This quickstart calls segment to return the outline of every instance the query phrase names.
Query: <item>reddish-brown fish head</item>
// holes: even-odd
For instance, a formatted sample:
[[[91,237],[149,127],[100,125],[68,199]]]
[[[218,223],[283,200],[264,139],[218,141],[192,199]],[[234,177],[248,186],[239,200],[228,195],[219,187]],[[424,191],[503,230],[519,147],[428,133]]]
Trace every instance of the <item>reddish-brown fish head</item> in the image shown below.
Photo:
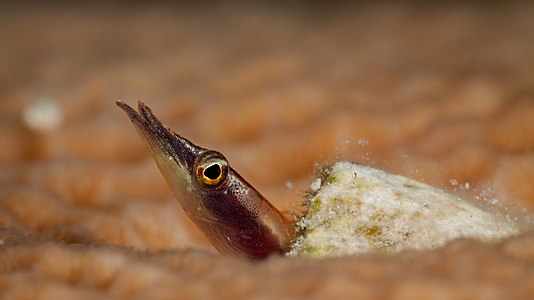
[[[178,201],[192,221],[200,228],[216,249],[225,254],[252,259],[262,259],[273,253],[282,253],[288,250],[294,231],[293,227],[287,219],[235,171],[230,166],[224,156],[218,152],[199,147],[165,127],[152,113],[149,107],[139,100],[137,112],[122,101],[117,101],[117,105],[124,110],[147,145],[155,161]]]

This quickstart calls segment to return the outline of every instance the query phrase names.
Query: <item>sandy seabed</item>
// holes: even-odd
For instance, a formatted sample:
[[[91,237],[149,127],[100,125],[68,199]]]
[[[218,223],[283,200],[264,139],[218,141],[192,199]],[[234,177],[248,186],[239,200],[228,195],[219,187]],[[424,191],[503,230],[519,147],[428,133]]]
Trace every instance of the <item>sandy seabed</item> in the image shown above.
[[[340,298],[379,299],[522,299],[534,298],[534,235],[526,223],[524,234],[491,246],[463,239],[433,251],[323,259],[274,257],[259,264],[219,256],[184,214],[128,120],[113,104],[118,98],[133,105],[140,98],[170,127],[200,145],[222,151],[236,170],[282,210],[301,210],[302,194],[311,182],[314,165],[344,159],[364,163],[408,176],[454,192],[494,211],[508,213],[529,223],[534,206],[534,7],[522,1],[504,5],[367,5],[237,5],[212,4],[208,8],[161,5],[70,7],[8,7],[0,10],[0,292],[6,299],[207,298],[230,299]],[[36,123],[28,120],[28,112],[40,104],[55,112]]]

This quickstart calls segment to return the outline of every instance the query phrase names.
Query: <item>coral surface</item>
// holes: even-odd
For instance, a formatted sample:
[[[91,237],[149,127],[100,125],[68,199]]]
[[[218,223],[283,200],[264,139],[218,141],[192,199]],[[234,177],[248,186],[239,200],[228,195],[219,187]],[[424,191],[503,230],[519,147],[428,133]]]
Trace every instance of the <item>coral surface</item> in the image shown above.
[[[534,205],[534,8],[528,1],[425,4],[417,1],[411,4],[288,3],[275,5],[213,2],[210,6],[136,2],[86,4],[18,4],[14,2],[0,3],[0,294],[7,299],[104,299],[209,298],[226,299],[343,298],[348,295],[360,299],[534,299],[534,235],[528,232],[493,245],[462,238],[435,250],[321,259],[302,257],[274,257],[258,264],[220,256],[181,210],[142,142],[114,101],[119,99],[133,105],[138,98],[149,104],[162,121],[199,145],[222,152],[236,170],[282,211],[302,210],[302,194],[311,183],[315,166],[345,159],[419,180],[484,206],[496,202],[503,213],[519,213],[531,218]],[[360,228],[370,236],[380,231],[370,226]]]

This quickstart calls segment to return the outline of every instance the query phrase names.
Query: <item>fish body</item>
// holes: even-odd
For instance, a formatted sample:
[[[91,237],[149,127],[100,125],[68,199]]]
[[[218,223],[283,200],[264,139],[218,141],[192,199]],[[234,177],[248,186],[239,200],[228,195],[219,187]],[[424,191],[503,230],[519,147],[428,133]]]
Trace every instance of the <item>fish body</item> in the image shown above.
[[[188,216],[205,235],[215,248],[222,254],[256,260],[263,259],[274,253],[286,253],[294,236],[294,226],[268,201],[230,166],[226,158],[219,152],[199,147],[166,127],[153,115],[149,107],[139,101],[137,111],[121,101],[117,101],[117,105],[126,112],[140,136],[146,143],[157,165],[180,204]]]

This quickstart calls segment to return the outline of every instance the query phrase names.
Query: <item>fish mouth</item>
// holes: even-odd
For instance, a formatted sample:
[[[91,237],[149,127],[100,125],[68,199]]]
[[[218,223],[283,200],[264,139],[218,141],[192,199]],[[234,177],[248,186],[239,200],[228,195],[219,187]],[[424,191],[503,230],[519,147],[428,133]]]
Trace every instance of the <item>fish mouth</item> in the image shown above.
[[[118,100],[115,104],[126,113],[135,127],[140,137],[144,140],[156,162],[165,177],[171,173],[178,171],[185,177],[184,171],[190,174],[190,170],[194,169],[195,158],[207,149],[198,147],[186,139],[180,136],[165,126],[155,117],[150,108],[141,101],[138,101],[138,112],[124,102]]]

